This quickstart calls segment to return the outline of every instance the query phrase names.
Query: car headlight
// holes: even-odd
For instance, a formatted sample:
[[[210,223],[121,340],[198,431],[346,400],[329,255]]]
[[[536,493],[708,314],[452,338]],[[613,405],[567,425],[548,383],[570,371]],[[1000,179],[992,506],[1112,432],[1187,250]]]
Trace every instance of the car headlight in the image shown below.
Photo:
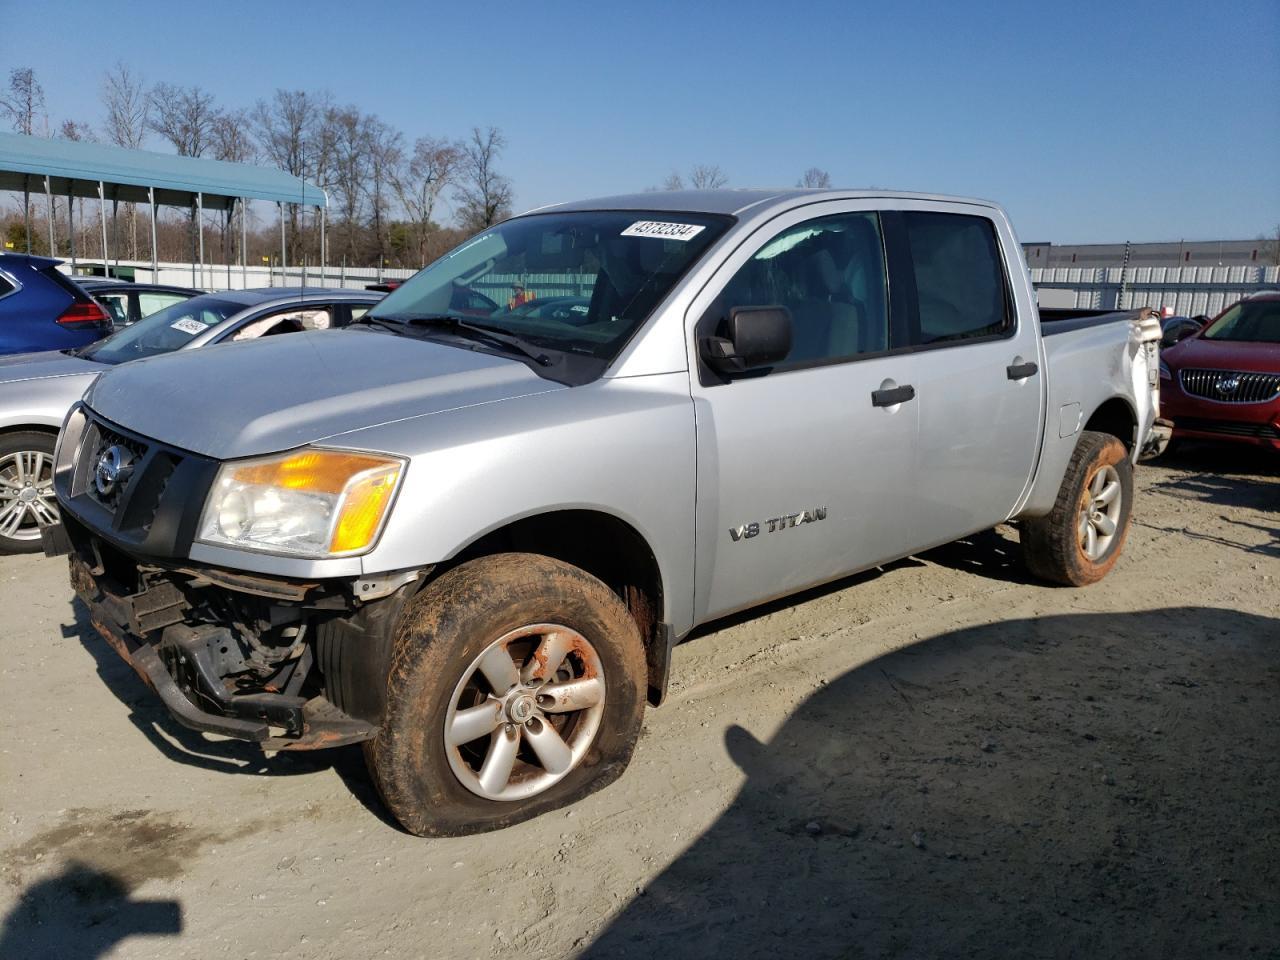
[[[208,544],[316,558],[347,556],[367,551],[377,539],[405,468],[404,460],[388,456],[321,449],[304,449],[281,455],[226,463],[220,468],[202,515],[197,539]]]
[[[1170,369],[1164,360],[1160,360],[1159,365],[1159,375],[1161,379],[1172,380],[1172,377]]]

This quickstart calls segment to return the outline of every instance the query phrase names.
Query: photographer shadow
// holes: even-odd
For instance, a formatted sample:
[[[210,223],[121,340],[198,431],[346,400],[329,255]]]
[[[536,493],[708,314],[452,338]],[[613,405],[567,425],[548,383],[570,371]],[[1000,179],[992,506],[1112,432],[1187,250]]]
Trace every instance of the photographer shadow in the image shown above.
[[[968,956],[1150,957],[1267,954],[1280,926],[1274,893],[1280,849],[1273,822],[1280,770],[1272,732],[1280,718],[1275,648],[1280,621],[1228,610],[1187,608],[1134,613],[1066,615],[991,624],[940,635],[853,669],[804,701],[766,743],[736,725],[726,732],[726,749],[748,780],[718,820],[628,904],[579,956],[587,958],[802,956],[806,958]]]
[[[0,958],[11,960],[88,960],[108,955],[122,940],[137,936],[176,936],[184,930],[181,905],[175,900],[134,900],[126,883],[117,875],[83,863],[71,862],[59,874],[37,882],[21,892],[18,902],[0,924]]]

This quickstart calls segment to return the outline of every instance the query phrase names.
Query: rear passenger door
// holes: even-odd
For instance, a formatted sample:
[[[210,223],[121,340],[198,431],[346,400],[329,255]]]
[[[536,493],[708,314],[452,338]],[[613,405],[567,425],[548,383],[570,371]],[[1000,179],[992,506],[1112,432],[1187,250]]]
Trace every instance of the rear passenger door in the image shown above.
[[[919,440],[910,514],[916,550],[941,544],[995,525],[1011,515],[1029,483],[1040,447],[1044,378],[1032,305],[1015,301],[1027,285],[1011,283],[1006,266],[1017,244],[1007,223],[981,206],[931,204],[926,208],[884,214],[895,290],[905,309],[897,311],[906,329],[894,332],[909,351],[902,357],[904,373],[915,390],[919,424]]]

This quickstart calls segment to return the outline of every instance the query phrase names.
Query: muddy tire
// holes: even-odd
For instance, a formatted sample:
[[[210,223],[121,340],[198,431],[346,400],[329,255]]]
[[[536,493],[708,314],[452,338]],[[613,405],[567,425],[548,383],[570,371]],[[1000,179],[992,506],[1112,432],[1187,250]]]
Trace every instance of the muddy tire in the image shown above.
[[[41,551],[40,525],[57,521],[59,514],[52,488],[53,455],[56,439],[53,434],[39,431],[26,431],[0,435],[0,554],[36,553]]]
[[[1128,532],[1133,496],[1133,468],[1123,442],[1110,434],[1084,431],[1070,461],[1055,505],[1048,515],[1026,520],[1022,526],[1023,553],[1028,567],[1035,576],[1051,582],[1073,586],[1084,586],[1101,580],[1116,563]]]
[[[407,604],[395,630],[384,720],[377,737],[365,745],[366,761],[384,802],[407,831],[422,836],[458,836],[501,828],[567,805],[613,782],[629,763],[641,725],[646,687],[646,664],[640,632],[621,600],[603,583],[576,567],[537,554],[502,554],[470,561],[444,574]]]

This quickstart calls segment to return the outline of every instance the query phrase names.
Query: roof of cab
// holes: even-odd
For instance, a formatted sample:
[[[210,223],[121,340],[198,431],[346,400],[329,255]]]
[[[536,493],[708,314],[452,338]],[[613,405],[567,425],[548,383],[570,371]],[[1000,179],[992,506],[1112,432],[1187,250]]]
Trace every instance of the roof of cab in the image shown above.
[[[881,198],[941,201],[995,207],[995,202],[973,198],[921,193],[865,189],[860,190],[783,188],[779,189],[737,189],[654,191],[613,196],[549,205],[528,212],[591,210],[641,210],[702,213],[740,216],[748,212],[756,213],[768,208],[784,208],[824,200]]]

